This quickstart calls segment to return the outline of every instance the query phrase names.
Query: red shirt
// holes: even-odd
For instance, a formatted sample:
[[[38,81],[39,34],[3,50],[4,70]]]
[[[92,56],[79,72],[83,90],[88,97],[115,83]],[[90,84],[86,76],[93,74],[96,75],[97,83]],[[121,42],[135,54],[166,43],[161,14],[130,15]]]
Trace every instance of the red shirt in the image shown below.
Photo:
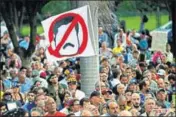
[[[63,113],[57,111],[55,114],[49,114],[49,113],[44,116],[50,116],[61,117],[65,117],[67,116]]]

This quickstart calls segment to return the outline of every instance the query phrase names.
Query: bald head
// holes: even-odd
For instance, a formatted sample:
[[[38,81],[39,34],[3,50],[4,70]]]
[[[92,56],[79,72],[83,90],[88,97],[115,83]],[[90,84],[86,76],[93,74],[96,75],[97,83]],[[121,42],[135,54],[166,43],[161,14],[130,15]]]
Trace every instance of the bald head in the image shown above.
[[[124,110],[125,111],[121,111],[119,114],[120,117],[123,116],[132,116],[132,113],[128,111]]]
[[[88,110],[84,110],[82,111],[80,116],[93,116],[93,114]]]
[[[138,93],[133,93],[132,96],[131,100],[132,98],[132,103],[134,108],[138,108],[140,105],[140,100],[141,102],[140,95]]]

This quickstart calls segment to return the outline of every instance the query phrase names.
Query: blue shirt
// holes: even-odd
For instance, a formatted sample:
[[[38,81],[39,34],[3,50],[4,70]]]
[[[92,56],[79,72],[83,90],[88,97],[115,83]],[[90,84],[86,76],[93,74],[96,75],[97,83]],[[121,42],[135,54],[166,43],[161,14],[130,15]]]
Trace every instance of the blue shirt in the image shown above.
[[[13,79],[12,78],[6,79],[3,80],[3,83],[5,87],[5,89],[9,89],[13,87],[14,85],[15,87],[18,82],[18,78],[17,77]]]
[[[32,108],[36,107],[36,106],[35,102],[29,102],[25,103],[22,107],[26,112],[30,112]]]
[[[28,42],[25,40],[24,40],[20,42],[19,45],[21,47],[26,49],[27,50],[29,46],[29,42]]]
[[[23,93],[28,93],[30,90],[32,86],[32,81],[30,79],[26,78],[25,77],[25,81],[22,85],[21,83],[20,90],[20,92]]]
[[[104,34],[99,35],[99,43],[106,42],[108,48],[109,44],[108,39],[108,35],[106,33],[102,33]]]

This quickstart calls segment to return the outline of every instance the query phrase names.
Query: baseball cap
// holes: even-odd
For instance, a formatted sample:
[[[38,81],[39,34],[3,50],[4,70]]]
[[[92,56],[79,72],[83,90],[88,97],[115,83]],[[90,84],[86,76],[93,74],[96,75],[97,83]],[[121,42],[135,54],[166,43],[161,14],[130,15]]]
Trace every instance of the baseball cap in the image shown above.
[[[159,69],[157,73],[159,75],[165,75],[166,71],[165,73],[165,70],[161,69]]]
[[[68,77],[67,80],[68,85],[70,83],[77,83],[77,81],[75,77]]]
[[[46,72],[41,72],[40,75],[41,78],[46,78],[47,75]]]
[[[159,88],[157,92],[157,93],[162,92],[166,93],[166,90],[162,88]]]
[[[107,93],[112,94],[112,90],[108,89],[107,90],[103,90],[102,93],[102,95],[107,94]]]
[[[93,91],[90,96],[90,98],[94,97],[95,96],[100,96],[100,92],[98,91]]]

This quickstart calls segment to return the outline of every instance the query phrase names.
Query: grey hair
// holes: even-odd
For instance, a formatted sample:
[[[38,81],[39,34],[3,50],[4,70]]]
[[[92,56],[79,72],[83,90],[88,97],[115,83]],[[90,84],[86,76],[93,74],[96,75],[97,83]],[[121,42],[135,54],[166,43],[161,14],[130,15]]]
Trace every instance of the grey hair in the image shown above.
[[[31,112],[36,111],[40,113],[40,116],[44,116],[45,113],[41,108],[35,107],[33,108],[32,108],[30,113],[33,113]]]

